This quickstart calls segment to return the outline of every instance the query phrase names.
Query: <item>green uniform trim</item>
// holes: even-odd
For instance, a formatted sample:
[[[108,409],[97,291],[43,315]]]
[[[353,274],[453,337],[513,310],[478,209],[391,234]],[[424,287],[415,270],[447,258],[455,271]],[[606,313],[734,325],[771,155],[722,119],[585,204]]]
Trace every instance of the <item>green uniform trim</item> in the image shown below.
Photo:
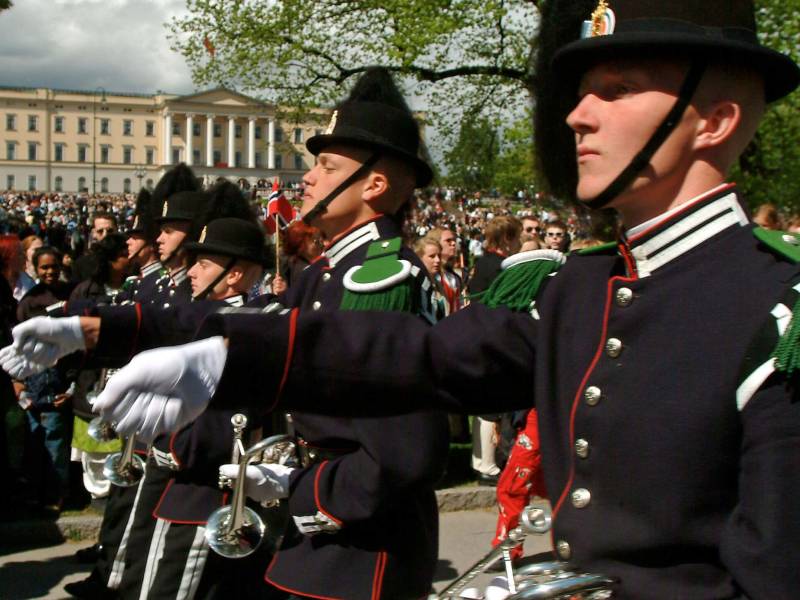
[[[410,312],[414,310],[414,298],[412,292],[413,277],[411,277],[412,267],[411,262],[399,258],[402,247],[402,238],[396,238],[377,240],[369,245],[364,263],[349,270],[344,276],[343,283],[345,288],[340,307],[343,310],[368,310]]]
[[[782,256],[796,263],[800,262],[800,236],[795,234],[782,231],[773,230],[769,230],[759,227],[752,229],[755,237],[766,246]]]
[[[555,251],[540,250],[516,255],[518,262],[513,263],[502,271],[495,279],[487,290],[471,297],[477,301],[491,308],[504,307],[516,312],[530,311],[544,281],[551,275],[560,269],[564,261],[563,254]],[[521,255],[528,255],[527,260]],[[506,260],[514,260],[514,256]]]
[[[575,252],[576,254],[581,255],[589,255],[604,252],[609,250],[616,249],[617,245],[616,241],[605,243],[580,249]]]
[[[800,296],[793,304],[791,319],[786,329],[780,338],[771,356],[775,359],[775,367],[777,371],[790,376],[800,371]],[[757,227],[752,230],[755,237],[768,248],[780,256],[788,259],[794,263],[800,262],[800,236],[788,232],[766,229]]]

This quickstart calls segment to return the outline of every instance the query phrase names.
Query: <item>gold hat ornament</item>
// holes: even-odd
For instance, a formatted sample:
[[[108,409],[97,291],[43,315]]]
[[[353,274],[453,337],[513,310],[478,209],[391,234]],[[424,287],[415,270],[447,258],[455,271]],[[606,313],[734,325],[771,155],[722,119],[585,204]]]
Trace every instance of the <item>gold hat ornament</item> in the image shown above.
[[[614,34],[616,22],[616,16],[606,0],[599,0],[598,4],[591,16],[591,20],[584,21],[581,30],[581,38],[588,38]]]

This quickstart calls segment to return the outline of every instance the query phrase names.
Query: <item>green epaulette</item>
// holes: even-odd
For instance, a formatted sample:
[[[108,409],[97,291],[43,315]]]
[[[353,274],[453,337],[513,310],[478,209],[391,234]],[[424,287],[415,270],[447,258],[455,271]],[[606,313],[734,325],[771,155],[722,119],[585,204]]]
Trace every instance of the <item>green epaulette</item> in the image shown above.
[[[366,310],[411,312],[414,307],[412,288],[412,264],[408,261],[400,258],[402,238],[396,238],[377,240],[368,246],[366,259],[362,265],[351,268],[344,276],[343,282],[345,289],[340,307],[343,310]]]
[[[766,246],[780,255],[790,260],[795,263],[800,262],[800,236],[795,234],[782,231],[763,229],[765,228],[757,227],[752,230],[755,237]]]
[[[800,371],[800,297],[793,287],[784,300],[792,307],[792,315],[771,356],[775,359],[775,370],[790,376]],[[800,262],[800,236],[787,232],[772,230],[756,227],[753,231],[754,236],[765,246],[780,256],[788,259],[794,263]]]
[[[611,250],[615,250],[617,246],[617,242],[615,241],[579,249],[574,253],[581,255],[588,255],[600,253]]]
[[[136,285],[139,280],[138,276],[132,275],[134,276],[128,276],[124,281],[121,287],[121,291],[127,291],[131,289]]]
[[[506,307],[513,311],[530,311],[543,282],[548,277],[556,272],[565,263],[565,257],[563,253],[553,250],[534,250],[516,254],[504,260],[502,264],[502,271],[495,279],[486,291],[473,295],[472,298],[491,308]]]

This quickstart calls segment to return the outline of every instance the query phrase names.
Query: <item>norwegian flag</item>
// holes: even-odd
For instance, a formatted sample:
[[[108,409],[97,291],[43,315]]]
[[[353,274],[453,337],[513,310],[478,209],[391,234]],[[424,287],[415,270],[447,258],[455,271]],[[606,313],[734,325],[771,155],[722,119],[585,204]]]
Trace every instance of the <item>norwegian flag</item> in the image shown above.
[[[295,213],[293,208],[280,190],[279,183],[277,180],[273,184],[272,191],[268,197],[267,210],[267,218],[265,223],[267,230],[270,234],[274,234],[276,230],[276,220],[282,230],[294,219]]]

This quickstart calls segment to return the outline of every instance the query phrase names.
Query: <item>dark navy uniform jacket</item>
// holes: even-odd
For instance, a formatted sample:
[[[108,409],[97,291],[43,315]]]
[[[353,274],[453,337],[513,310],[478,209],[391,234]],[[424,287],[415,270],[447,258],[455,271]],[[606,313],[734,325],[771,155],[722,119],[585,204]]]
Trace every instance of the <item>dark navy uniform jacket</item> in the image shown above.
[[[142,269],[138,276],[129,278],[132,282],[129,288],[121,295],[118,298],[119,303],[130,302],[149,303],[154,302],[158,295],[157,290],[158,281],[164,276],[164,267],[158,260]]]
[[[315,464],[292,473],[289,512],[293,518],[281,546],[265,576],[275,586],[300,595],[351,600],[419,598],[429,593],[438,554],[438,527],[437,508],[433,485],[443,472],[448,437],[446,419],[440,414],[421,412],[387,418],[343,418],[293,412],[294,426],[310,452],[319,456]],[[377,240],[400,236],[399,227],[391,220],[381,216],[337,237],[320,258],[305,269],[281,299],[283,306],[314,313],[338,311],[342,300],[345,273],[364,262],[369,244]],[[425,324],[430,316],[430,284],[422,264],[413,252],[404,247],[399,257],[412,263],[413,290],[419,309],[410,318]],[[340,402],[351,394],[348,388],[336,385],[320,393]],[[371,401],[381,403],[381,395],[375,395]],[[266,399],[262,390],[255,398]],[[313,534],[319,523],[323,531]]]
[[[558,555],[587,569],[619,577],[618,598],[800,598],[800,404],[791,386],[777,373],[753,384],[743,365],[769,362],[769,355],[754,356],[752,340],[781,325],[776,316],[789,311],[780,300],[798,280],[799,266],[758,242],[732,185],[713,190],[646,231],[603,251],[573,256],[541,292],[530,314],[474,304],[428,329],[406,315],[303,311],[289,315],[219,315],[208,318],[203,334],[222,334],[229,339],[229,355],[214,402],[225,403],[233,389],[250,394],[241,383],[302,410],[375,415],[432,405],[473,414],[534,405],[538,408],[544,473],[554,506],[553,541]]]

